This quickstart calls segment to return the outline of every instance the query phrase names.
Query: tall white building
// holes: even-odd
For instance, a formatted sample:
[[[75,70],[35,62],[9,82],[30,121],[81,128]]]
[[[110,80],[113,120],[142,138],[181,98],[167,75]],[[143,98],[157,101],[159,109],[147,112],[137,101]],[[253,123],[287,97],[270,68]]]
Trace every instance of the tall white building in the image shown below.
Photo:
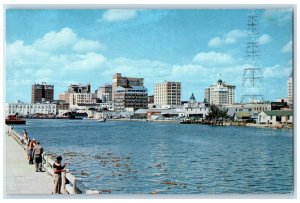
[[[210,104],[214,104],[218,105],[223,104],[234,104],[235,102],[235,87],[236,86],[227,84],[220,79],[219,79],[215,85],[211,85],[207,88],[205,90],[205,97],[206,101],[210,103]]]
[[[155,84],[154,89],[154,104],[159,105],[181,105],[181,83],[179,82],[165,82],[161,83]]]
[[[288,96],[287,94],[288,98],[288,103],[291,104],[293,103],[293,76],[291,73],[291,75],[287,82],[287,90]]]

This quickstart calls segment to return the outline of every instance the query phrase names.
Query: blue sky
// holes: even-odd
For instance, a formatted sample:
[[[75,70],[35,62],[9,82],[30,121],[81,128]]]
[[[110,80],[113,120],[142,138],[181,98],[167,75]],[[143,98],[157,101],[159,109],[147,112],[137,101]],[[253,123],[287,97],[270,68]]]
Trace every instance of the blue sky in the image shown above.
[[[6,102],[14,102],[18,100],[26,102],[31,102],[31,85],[40,82],[46,82],[55,86],[55,99],[58,99],[58,94],[67,90],[69,84],[86,84],[90,81],[93,91],[103,84],[112,82],[112,75],[117,72],[130,77],[143,77],[150,96],[153,92],[153,87],[155,83],[166,81],[178,81],[182,83],[182,100],[187,100],[193,92],[198,101],[204,101],[204,89],[218,80],[221,73],[221,79],[230,84],[237,85],[236,102],[240,102],[243,68],[246,64],[245,59],[247,9],[201,9],[183,10],[119,9],[103,10],[99,9],[79,10],[61,9],[57,10],[9,9],[6,12]],[[260,65],[263,71],[264,83],[263,90],[266,100],[274,100],[287,97],[287,81],[292,69],[292,46],[293,42],[292,27],[292,9],[263,9],[257,10],[259,17]]]

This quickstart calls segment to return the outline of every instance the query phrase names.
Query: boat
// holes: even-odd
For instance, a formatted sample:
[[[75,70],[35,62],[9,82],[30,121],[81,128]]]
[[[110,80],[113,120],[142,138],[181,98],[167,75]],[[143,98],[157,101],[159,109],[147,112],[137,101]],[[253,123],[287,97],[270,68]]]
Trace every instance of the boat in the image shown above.
[[[10,115],[5,119],[5,123],[8,125],[15,124],[26,124],[26,120],[24,119],[19,118],[15,115]]]
[[[96,121],[100,122],[106,122],[106,118],[101,118]]]

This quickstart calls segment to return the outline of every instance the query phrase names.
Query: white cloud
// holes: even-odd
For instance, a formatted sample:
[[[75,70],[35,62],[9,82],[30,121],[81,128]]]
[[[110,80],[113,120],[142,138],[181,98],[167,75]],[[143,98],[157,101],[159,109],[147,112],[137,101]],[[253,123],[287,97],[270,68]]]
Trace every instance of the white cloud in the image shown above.
[[[101,21],[102,20],[108,22],[113,22],[126,21],[135,18],[137,15],[137,10],[133,9],[110,9],[103,13]]]
[[[263,34],[263,35],[259,37],[258,42],[262,45],[266,44],[272,41],[271,35],[270,37],[268,34]]]
[[[78,52],[83,53],[81,52],[97,51],[103,48],[103,45],[98,41],[82,39],[79,39],[76,43],[75,45],[74,43],[73,49]]]
[[[284,66],[276,64],[276,65],[270,67],[266,67],[261,70],[263,70],[263,74],[264,78],[269,79],[269,78],[274,79],[288,78],[291,72],[291,67],[287,66]]]
[[[292,16],[293,10],[291,9],[269,9],[264,12],[262,18],[264,23],[265,22],[270,24],[274,24],[280,26],[281,26],[288,22],[292,20]]]
[[[7,45],[6,54],[6,60],[8,67],[14,66],[31,65],[35,64],[39,61],[43,61],[46,60],[49,55],[47,52],[38,51],[31,46],[29,45],[25,45],[23,41],[19,40],[18,40],[13,43]]]
[[[58,32],[53,31],[45,34],[43,37],[39,39],[34,42],[33,47],[37,49],[38,50],[52,51],[60,49],[69,47],[76,43],[76,42],[78,39],[76,33],[74,33],[72,29],[65,27],[67,28],[64,28]]]
[[[290,41],[282,47],[281,50],[282,53],[288,53],[292,52],[292,41]]]
[[[99,68],[99,70],[102,66],[107,60],[102,54],[94,53],[95,52],[92,52],[84,54],[80,55],[77,55],[76,60],[71,63],[66,64],[65,67],[66,71],[78,70],[83,71],[87,70],[91,70]]]
[[[229,54],[225,53],[221,53],[210,51],[212,52],[201,52],[196,55],[193,59],[194,62],[198,62],[205,66],[209,65],[222,64],[231,64],[235,62],[234,58]]]
[[[210,39],[208,43],[208,46],[211,47],[217,47],[221,45],[222,43],[222,41],[220,37],[215,37],[211,39]]]
[[[214,37],[210,39],[208,43],[208,47],[217,47],[226,44],[234,44],[238,42],[238,41],[246,36],[246,31],[235,29],[236,30],[232,30],[222,36]]]

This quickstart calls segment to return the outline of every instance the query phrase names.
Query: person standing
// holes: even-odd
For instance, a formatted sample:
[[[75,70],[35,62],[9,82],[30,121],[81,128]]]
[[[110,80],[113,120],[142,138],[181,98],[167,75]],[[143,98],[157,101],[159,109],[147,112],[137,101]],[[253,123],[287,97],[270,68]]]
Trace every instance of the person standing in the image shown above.
[[[39,171],[37,170],[42,171],[42,157],[43,149],[40,145],[40,142],[37,142],[33,150],[33,155],[35,164],[36,172],[37,172]]]
[[[66,165],[65,163],[63,166],[61,165],[62,157],[60,156],[59,155],[56,159],[55,163],[53,164],[54,174],[53,176],[54,180],[54,194],[62,194],[61,191],[61,187],[62,181],[61,172],[65,172],[66,170],[64,169]]]
[[[23,129],[23,133],[24,139],[23,137],[22,142],[25,146],[27,143],[28,139],[28,135],[26,129]]]
[[[33,162],[33,150],[36,144],[36,140],[33,138],[30,143],[29,145],[30,155],[29,164],[31,165],[35,164]]]

